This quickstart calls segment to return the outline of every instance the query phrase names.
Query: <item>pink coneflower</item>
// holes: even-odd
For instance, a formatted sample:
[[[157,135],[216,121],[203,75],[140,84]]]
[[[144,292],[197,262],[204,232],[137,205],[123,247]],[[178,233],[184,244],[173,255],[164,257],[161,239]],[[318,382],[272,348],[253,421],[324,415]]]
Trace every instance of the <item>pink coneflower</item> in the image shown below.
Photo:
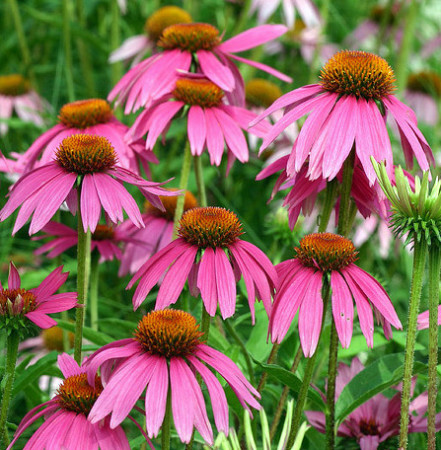
[[[106,225],[98,224],[91,236],[91,251],[96,249],[100,256],[100,262],[109,261],[115,259],[120,260],[122,257],[122,252],[119,245],[123,243],[133,242],[135,244],[140,246],[140,250],[147,250],[140,241],[129,236],[121,225],[114,227]],[[54,258],[72,247],[77,246],[78,242],[78,231],[58,222],[50,221],[42,229],[45,235],[31,238],[34,240],[39,240],[49,238],[53,239],[44,244],[33,253],[36,255],[40,255],[47,252],[47,257]]]
[[[146,146],[148,150],[152,149],[161,133],[168,129],[171,120],[184,106],[189,106],[187,123],[189,143],[192,155],[199,156],[207,147],[211,164],[220,166],[225,144],[227,145],[229,168],[236,158],[241,162],[247,162],[249,155],[248,146],[242,130],[247,129],[249,121],[258,116],[241,107],[224,104],[224,93],[221,88],[207,79],[194,76],[191,77],[181,77],[176,81],[176,85],[172,93],[163,97],[139,115],[128,134],[135,140],[139,139],[147,132]],[[254,128],[248,131],[262,138],[269,130],[268,123],[264,122],[262,127]]]
[[[0,282],[0,329],[12,327],[23,328],[29,324],[23,319],[25,318],[32,322],[39,327],[45,329],[54,326],[57,322],[47,315],[50,314],[68,310],[77,306],[77,292],[71,292],[55,293],[65,282],[68,276],[68,272],[62,273],[63,266],[58,267],[53,271],[41,282],[39,286],[28,290],[21,288],[21,278],[14,264],[11,262],[9,267],[8,288],[4,289]]]
[[[44,417],[45,421],[36,431],[24,446],[24,450],[40,449],[47,448],[72,450],[83,449],[103,449],[114,448],[130,450],[130,446],[124,431],[121,427],[109,427],[109,420],[105,419],[98,424],[93,424],[87,420],[87,416],[103,390],[100,376],[93,377],[90,386],[87,380],[87,375],[84,367],[80,367],[72,357],[66,354],[58,355],[58,365],[65,379],[58,389],[55,397],[49,401],[37,406],[27,413],[16,430],[14,438],[7,450],[11,449],[23,432],[39,418]],[[142,432],[142,427],[135,423]],[[153,447],[148,439],[151,449]]]
[[[157,208],[147,201],[145,204],[145,212],[142,217],[145,227],[140,229],[134,227],[133,223],[129,221],[124,222],[120,227],[120,229],[130,235],[135,242],[129,242],[124,246],[119,273],[119,277],[129,273],[134,274],[149,258],[167,245],[171,243],[173,234],[174,218],[178,196],[168,197],[160,196],[161,201],[165,209],[161,210]],[[185,191],[184,208],[183,212],[198,206],[197,200],[190,191]],[[176,191],[174,188],[169,190]]]
[[[401,330],[402,325],[387,294],[381,285],[370,275],[354,264],[358,253],[349,239],[332,233],[315,233],[305,236],[300,242],[300,247],[295,248],[296,258],[282,262],[276,266],[279,281],[269,325],[272,341],[280,343],[286,334],[298,310],[299,312],[298,326],[302,348],[306,357],[311,357],[315,352],[320,335],[323,313],[322,288],[324,275],[329,275],[332,292],[331,298],[333,317],[339,339],[343,348],[348,348],[352,337],[354,310],[352,298],[354,299],[358,313],[361,329],[369,347],[373,347],[373,334],[374,326],[372,309],[378,321],[382,323],[386,338],[392,337],[391,325]]]
[[[138,271],[129,283],[129,289],[140,279],[133,298],[134,309],[138,308],[153,287],[166,272],[157,297],[155,309],[162,309],[176,302],[188,278],[192,293],[195,286],[200,292],[205,308],[209,315],[215,316],[218,303],[223,319],[234,315],[236,303],[236,283],[242,275],[247,289],[250,310],[254,323],[254,303],[256,296],[262,300],[268,315],[271,309],[271,298],[277,278],[273,265],[262,251],[250,243],[240,240],[239,236],[243,233],[241,224],[234,213],[219,207],[192,208],[181,217],[178,233],[179,237],[149,259]]]
[[[173,90],[180,71],[189,71],[193,57],[198,61],[199,71],[207,78],[228,93],[236,91],[233,97],[239,105],[243,102],[243,80],[237,68],[232,60],[236,60],[258,68],[280,78],[285,81],[290,81],[290,78],[266,65],[237,56],[233,53],[245,51],[267,42],[280,36],[286,31],[286,27],[281,25],[264,25],[250,29],[222,43],[218,31],[214,26],[204,23],[173,24],[164,30],[158,44],[164,51],[154,55],[143,61],[130,70],[117,84],[110,93],[108,97],[110,101],[117,99],[118,104],[125,102],[125,113],[135,111],[142,106],[147,107],[155,100],[160,98]]]
[[[398,391],[391,399],[380,393],[376,395],[349,414],[338,428],[336,435],[356,439],[362,450],[376,450],[381,442],[399,434],[401,411],[401,386],[394,387]],[[414,399],[410,404],[410,417],[408,433],[427,432],[427,419],[425,415],[428,404],[428,393],[424,392]],[[349,366],[340,362],[336,379],[336,400],[340,395],[343,389],[364,367],[358,358],[354,358]],[[318,411],[305,411],[306,416],[312,426],[320,432],[325,434],[325,414]],[[436,428],[438,432],[441,428],[441,413],[436,416]]]
[[[112,63],[119,61],[125,61],[133,59],[132,66],[140,62],[145,53],[150,50],[157,51],[157,42],[160,39],[165,28],[172,25],[182,23],[189,23],[193,21],[190,14],[181,8],[174,6],[164,6],[153,13],[146,21],[144,27],[145,34],[133,36],[124,41],[120,47],[112,52],[109,58],[109,62]]]
[[[286,165],[287,175],[291,176],[300,171],[304,163],[309,160],[307,177],[312,180],[321,178],[331,180],[337,176],[355,143],[355,153],[371,185],[377,180],[370,158],[372,156],[378,161],[386,161],[388,173],[393,174],[393,159],[391,145],[382,111],[389,112],[393,117],[399,129],[406,162],[411,167],[414,155],[423,171],[429,169],[429,162],[434,162],[431,150],[424,137],[417,127],[417,122],[413,111],[393,96],[394,84],[394,73],[385,60],[373,54],[359,51],[341,51],[333,56],[322,69],[320,83],[302,87],[282,96],[255,121],[250,123],[252,125],[280,108],[286,108],[284,117],[275,124],[261,146],[262,151],[290,124],[310,112],[301,130]]]
[[[127,143],[124,137],[128,130],[127,126],[123,124],[114,117],[112,109],[106,101],[101,99],[85,99],[66,104],[60,109],[58,117],[59,123],[41,135],[24,154],[18,156],[17,164],[25,172],[31,170],[37,166],[49,163],[55,158],[57,150],[64,138],[77,134],[84,134],[101,136],[109,140],[115,150],[117,158],[116,165],[123,167],[139,175],[138,158],[147,174],[151,174],[148,163],[158,163],[157,158],[153,153],[144,149],[145,144],[142,140]]]
[[[429,328],[429,312],[428,310],[424,312],[418,315],[418,329],[420,330]],[[438,310],[438,325],[441,325],[441,305],[439,305]]]
[[[0,76],[0,119],[11,119],[14,110],[19,118],[25,121],[34,123],[37,126],[43,126],[44,122],[41,114],[49,110],[49,106],[47,102],[38,95],[31,87],[30,82],[19,74],[8,75]],[[8,130],[8,124],[3,121],[0,124],[0,135],[6,134]]]
[[[105,346],[90,356],[87,362],[89,383],[93,384],[97,370],[101,365],[101,373],[107,384],[89,414],[89,420],[94,424],[104,419],[110,414],[110,427],[117,427],[124,419],[147,388],[145,395],[146,429],[149,437],[156,437],[162,425],[166,409],[167,397],[171,395],[171,404],[175,427],[182,442],[189,443],[194,426],[209,445],[213,445],[213,434],[207,414],[204,398],[195,374],[199,375],[207,387],[211,401],[216,427],[228,436],[228,406],[222,385],[204,363],[211,367],[224,378],[238,398],[243,408],[250,411],[249,406],[260,410],[260,406],[255,398],[261,396],[246,379],[234,362],[220,352],[202,343],[202,334],[194,317],[187,312],[175,310],[152,311],[142,318],[134,334],[134,338],[120,340]]]
[[[8,201],[0,213],[0,221],[4,220],[21,206],[13,231],[13,234],[23,226],[33,213],[33,218],[30,225],[29,234],[33,234],[42,229],[50,220],[63,202],[66,201],[70,210],[75,213],[77,208],[77,178],[81,178],[81,208],[83,227],[86,232],[88,228],[94,233],[99,220],[102,206],[111,222],[123,221],[123,209],[131,220],[139,227],[143,226],[141,215],[136,202],[123,186],[121,181],[137,186],[143,195],[154,205],[161,209],[161,203],[158,195],[173,195],[159,186],[165,183],[158,183],[147,181],[126,169],[116,165],[116,152],[108,140],[100,136],[81,134],[67,137],[61,143],[57,151],[55,160],[29,172],[18,180],[10,192]]]

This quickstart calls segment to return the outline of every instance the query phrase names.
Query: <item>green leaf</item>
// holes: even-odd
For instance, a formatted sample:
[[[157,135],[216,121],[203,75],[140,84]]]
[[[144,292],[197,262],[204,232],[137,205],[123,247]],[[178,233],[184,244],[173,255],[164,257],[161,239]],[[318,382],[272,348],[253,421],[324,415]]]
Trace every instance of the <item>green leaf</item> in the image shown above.
[[[374,362],[359,373],[344,387],[336,403],[336,407],[335,411],[337,423],[341,423],[346,416],[375,395],[400,382],[402,378],[404,358],[404,354],[393,354],[384,356]],[[427,365],[415,360],[414,367],[414,374],[422,372],[427,369]]]
[[[97,345],[102,346],[110,343],[114,341],[112,337],[106,334],[92,329],[88,327],[83,327],[83,337],[88,340]],[[57,319],[58,325],[59,327],[68,331],[75,332],[75,324],[67,321]]]

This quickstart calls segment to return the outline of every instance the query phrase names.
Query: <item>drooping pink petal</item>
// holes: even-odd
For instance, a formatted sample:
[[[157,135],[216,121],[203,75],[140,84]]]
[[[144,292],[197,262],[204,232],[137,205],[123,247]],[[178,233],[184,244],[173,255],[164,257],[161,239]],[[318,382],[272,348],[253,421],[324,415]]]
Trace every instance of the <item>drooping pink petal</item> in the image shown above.
[[[228,66],[224,65],[215,55],[213,52],[205,50],[198,50],[197,53],[198,60],[201,68],[202,73],[211,81],[225,91],[232,91],[234,88],[235,80],[231,71]]]
[[[332,300],[332,309],[334,321],[339,339],[343,348],[349,348],[352,336],[353,326],[353,320],[354,312],[351,293],[346,283],[341,275],[336,271],[332,271],[331,276]]]
[[[77,362],[71,356],[66,353],[61,353],[63,354],[58,355],[57,361],[60,369],[64,377],[67,378],[71,376],[78,375],[84,372],[84,369],[81,369]]]
[[[30,290],[39,300],[41,302],[48,298],[62,286],[68,278],[69,272],[62,272],[64,266],[60,266],[55,269],[42,281],[38,287]]]
[[[43,313],[40,313],[37,308],[37,310],[26,313],[25,316],[39,327],[43,329],[51,328],[57,324],[55,320],[48,316]]]
[[[219,166],[221,161],[224,148],[224,138],[219,124],[213,112],[210,108],[205,109],[206,129],[206,143],[210,157],[210,163],[213,165]]]
[[[215,252],[211,247],[207,247],[204,251],[200,262],[197,279],[197,286],[200,291],[201,295],[206,311],[210,316],[214,317],[216,313],[218,296],[216,286],[215,257]]]
[[[193,155],[201,155],[204,148],[206,134],[205,115],[202,108],[197,105],[193,105],[195,106],[190,107],[188,114],[188,137],[190,145],[191,150]]]
[[[234,315],[236,303],[236,285],[233,270],[230,262],[223,249],[224,248],[216,248],[214,258],[216,278],[216,283],[218,298],[218,302],[223,320]]]

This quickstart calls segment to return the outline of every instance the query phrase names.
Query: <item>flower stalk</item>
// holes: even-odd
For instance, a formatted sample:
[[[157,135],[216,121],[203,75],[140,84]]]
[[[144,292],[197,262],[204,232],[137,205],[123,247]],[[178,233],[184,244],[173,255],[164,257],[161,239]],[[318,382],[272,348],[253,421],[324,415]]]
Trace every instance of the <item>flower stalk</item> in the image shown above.
[[[97,250],[92,253],[91,258],[90,283],[89,295],[90,311],[90,318],[91,328],[97,331],[98,329],[99,316],[98,309],[98,299],[99,277],[99,260],[100,256],[98,250]]]
[[[171,437],[170,433],[171,419],[171,394],[169,389],[167,396],[166,410],[165,413],[163,423],[161,429],[161,450],[170,450],[170,441]]]
[[[65,62],[65,72],[67,93],[69,102],[73,102],[75,98],[73,75],[72,50],[71,35],[70,19],[72,15],[72,6],[69,0],[63,0],[62,5],[63,31],[64,52]]]

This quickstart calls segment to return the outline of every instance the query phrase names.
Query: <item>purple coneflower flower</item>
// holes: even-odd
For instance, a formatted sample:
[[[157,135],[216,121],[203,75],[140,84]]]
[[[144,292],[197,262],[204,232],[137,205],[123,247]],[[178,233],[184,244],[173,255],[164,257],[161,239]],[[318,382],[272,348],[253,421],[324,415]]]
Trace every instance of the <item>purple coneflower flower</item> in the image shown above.
[[[220,374],[230,386],[243,407],[249,411],[249,406],[260,410],[260,406],[255,398],[261,396],[246,379],[234,362],[220,352],[206,345],[201,339],[203,335],[194,317],[187,312],[176,310],[164,310],[151,312],[143,317],[135,331],[134,338],[124,339],[107,345],[97,351],[88,358],[87,365],[89,383],[93,384],[97,370],[101,365],[101,373],[106,384],[104,390],[89,413],[89,419],[94,425],[110,414],[110,427],[117,427],[124,419],[140,398],[145,389],[146,430],[149,437],[156,437],[162,425],[166,409],[167,398],[170,394],[174,424],[181,441],[189,443],[194,426],[208,444],[213,445],[213,434],[207,414],[204,398],[195,374],[199,374],[207,387],[211,401],[216,427],[228,436],[228,406],[222,385],[206,364]]]
[[[23,432],[39,418],[44,417],[45,421],[36,431],[24,446],[24,450],[36,450],[48,448],[72,450],[83,449],[112,449],[130,450],[130,446],[124,431],[121,427],[109,427],[109,420],[105,419],[96,425],[87,420],[87,416],[103,390],[101,380],[99,376],[92,377],[90,385],[87,380],[87,375],[84,367],[80,367],[72,357],[66,354],[58,355],[58,365],[65,379],[59,387],[56,395],[53,399],[34,408],[25,416],[16,430],[14,439],[8,447],[8,450],[12,447]],[[140,430],[142,433],[142,427],[132,419]],[[146,436],[151,448],[153,447]]]
[[[275,140],[286,127],[306,114],[310,113],[300,132],[286,165],[286,170],[289,177],[300,171],[304,164],[308,160],[308,178],[312,180],[321,178],[331,180],[337,176],[355,144],[356,156],[371,185],[375,184],[376,176],[370,159],[371,155],[378,161],[386,161],[387,173],[393,174],[393,159],[391,146],[385,122],[386,112],[390,113],[398,126],[406,162],[411,167],[415,156],[422,170],[429,170],[429,162],[434,162],[432,152],[423,135],[417,127],[417,122],[414,112],[392,95],[395,77],[392,70],[385,60],[373,54],[359,51],[341,51],[334,55],[321,70],[321,83],[302,87],[282,96],[256,120],[251,122],[251,126],[280,108],[285,108],[285,113],[282,119],[274,125],[261,146],[261,151]]]
[[[20,75],[16,74],[0,76],[0,119],[11,119],[14,109],[20,119],[24,121],[31,122],[38,126],[43,126],[44,122],[41,114],[49,110],[49,106],[47,102],[38,95],[31,87],[30,82]],[[3,135],[7,133],[8,129],[8,124],[2,121],[0,124],[0,134]]]
[[[93,135],[81,134],[70,136],[64,139],[57,150],[55,160],[28,172],[15,183],[9,194],[9,200],[0,212],[0,221],[4,220],[21,206],[13,231],[13,234],[23,226],[33,213],[33,218],[30,225],[29,234],[33,234],[42,229],[50,220],[63,202],[66,201],[70,210],[75,214],[77,207],[77,178],[81,179],[81,196],[80,201],[83,227],[86,232],[88,228],[94,233],[99,220],[102,206],[111,222],[123,221],[123,209],[129,217],[139,228],[143,226],[141,215],[135,200],[123,186],[121,181],[137,186],[143,195],[153,204],[159,208],[162,206],[158,195],[174,195],[160,187],[163,183],[148,182],[126,169],[116,165],[117,156],[115,150],[106,138]]]
[[[401,386],[394,387],[398,391],[391,399],[380,393],[376,395],[349,414],[338,428],[336,435],[356,439],[362,450],[376,450],[381,442],[399,434],[401,411]],[[424,417],[427,410],[428,394],[424,391],[410,403],[410,417],[408,433],[427,432],[427,417]],[[336,398],[338,398],[343,389],[364,367],[358,358],[354,358],[350,367],[340,362],[336,382]],[[306,416],[312,426],[320,432],[325,434],[325,414],[318,411],[305,411]],[[436,428],[438,432],[441,428],[441,413],[436,416]]]
[[[298,310],[299,312],[298,324],[301,346],[306,357],[311,357],[315,352],[321,331],[323,312],[322,290],[323,276],[329,274],[332,291],[332,313],[338,336],[343,348],[348,348],[352,337],[354,313],[353,298],[356,305],[362,332],[369,347],[373,347],[373,333],[374,327],[373,310],[378,321],[382,323],[386,338],[392,337],[391,325],[401,330],[402,325],[384,288],[369,274],[354,264],[358,253],[349,239],[332,233],[314,233],[304,237],[300,242],[300,247],[295,248],[296,258],[285,261],[276,266],[279,280],[269,326],[272,341],[280,343],[286,334]]]
[[[171,120],[185,105],[189,107],[187,120],[188,136],[191,152],[195,156],[199,156],[207,147],[211,164],[219,166],[223,155],[225,143],[228,151],[228,167],[230,167],[236,158],[241,162],[247,162],[249,155],[248,146],[242,130],[247,129],[250,121],[258,116],[242,107],[228,105],[223,102],[224,93],[220,87],[207,79],[196,75],[188,74],[188,77],[181,77],[176,81],[176,85],[172,93],[164,96],[140,114],[129,132],[132,139],[138,140],[147,132],[146,146],[147,150],[152,150],[161,133],[168,129]],[[264,137],[269,130],[268,122],[263,122],[261,127],[254,127],[248,131],[260,137]]]
[[[271,299],[277,279],[276,271],[267,256],[259,249],[250,243],[239,239],[243,233],[241,224],[234,213],[219,207],[202,207],[189,210],[181,218],[177,238],[147,261],[138,271],[129,283],[129,289],[140,279],[133,298],[134,309],[139,307],[150,291],[166,272],[157,296],[155,309],[162,309],[176,302],[188,278],[191,293],[199,290],[206,310],[210,316],[214,316],[219,305],[221,314],[224,319],[234,315],[236,304],[236,284],[243,275],[248,295],[248,301],[254,323],[254,302],[257,297],[262,300],[268,315],[271,309]]]
[[[14,264],[11,262],[9,267],[8,286],[5,290],[0,282],[0,329],[7,328],[16,324],[18,328],[23,327],[22,322],[24,317],[32,322],[39,327],[45,329],[54,326],[57,322],[46,314],[69,310],[77,305],[77,292],[71,292],[55,293],[64,283],[68,276],[68,272],[62,273],[63,266],[57,268],[53,271],[42,281],[38,287],[27,290],[21,287],[21,278]]]
[[[135,227],[131,221],[125,221],[119,228],[130,236],[135,242],[129,242],[124,246],[119,273],[120,277],[129,273],[134,274],[149,258],[167,245],[171,243],[173,235],[174,218],[178,196],[169,197],[159,196],[164,208],[164,210],[159,209],[146,200],[145,205],[145,211],[142,217],[145,227],[140,229]],[[198,206],[197,200],[190,191],[185,191],[184,206],[183,212]],[[176,189],[170,189],[170,191],[176,191]]]
[[[289,82],[291,78],[266,65],[237,56],[233,53],[245,51],[267,42],[280,36],[286,31],[286,27],[282,25],[262,25],[246,31],[222,43],[218,31],[214,26],[204,23],[185,23],[172,25],[164,29],[157,45],[165,50],[160,53],[156,54],[141,62],[124,75],[107,97],[111,102],[116,98],[118,104],[125,102],[125,114],[134,111],[143,106],[147,107],[155,100],[172,91],[179,76],[179,71],[189,71],[194,56],[198,62],[200,72],[223,90],[228,92],[237,91],[233,97],[238,105],[243,103],[243,78],[232,60],[236,60],[258,68]]]

